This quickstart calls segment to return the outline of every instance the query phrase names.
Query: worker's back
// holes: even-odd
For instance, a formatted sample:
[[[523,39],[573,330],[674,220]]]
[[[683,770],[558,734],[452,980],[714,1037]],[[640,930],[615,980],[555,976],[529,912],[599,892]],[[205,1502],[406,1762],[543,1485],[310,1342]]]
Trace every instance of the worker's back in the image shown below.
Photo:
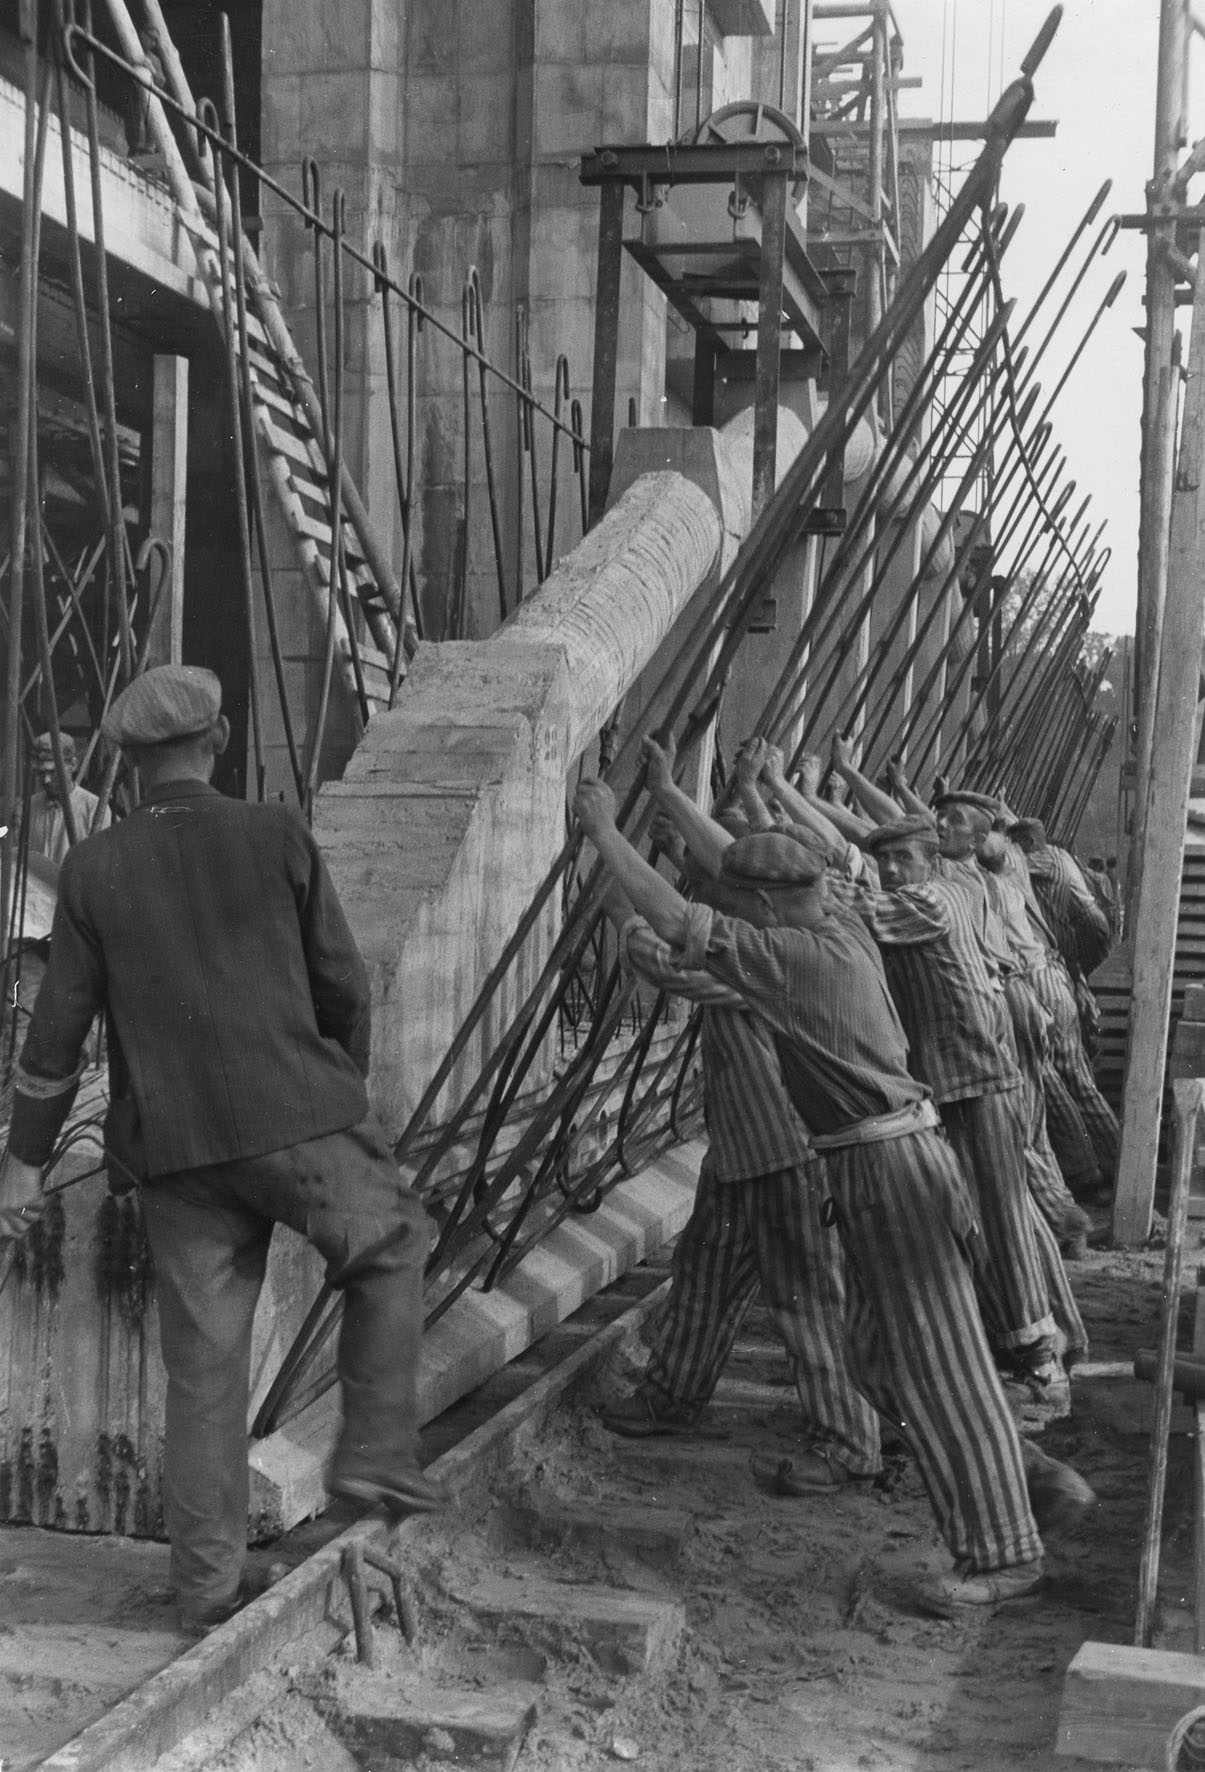
[[[300,820],[282,806],[233,802],[198,780],[163,784],[128,819],[72,851],[63,868],[50,962],[23,1056],[24,1066],[54,1075],[79,1047],[89,1019],[104,1003],[119,1041],[152,1175],[268,1152],[358,1123],[367,1111],[368,999],[365,971],[312,838]]]

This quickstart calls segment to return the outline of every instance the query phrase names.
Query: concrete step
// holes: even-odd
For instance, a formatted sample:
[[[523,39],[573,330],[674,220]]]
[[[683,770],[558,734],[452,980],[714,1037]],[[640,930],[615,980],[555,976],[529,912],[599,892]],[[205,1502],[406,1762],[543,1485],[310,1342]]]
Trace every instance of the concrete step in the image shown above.
[[[679,1565],[683,1549],[694,1529],[693,1516],[685,1509],[599,1500],[573,1501],[539,1491],[527,1494],[509,1516],[523,1541],[533,1548],[570,1550],[608,1558],[626,1553],[661,1570]]]
[[[742,1377],[730,1377],[725,1375],[719,1380],[711,1401],[711,1407],[722,1410],[760,1410],[789,1407],[796,1401],[793,1385],[760,1382]]]
[[[409,1772],[417,1763],[425,1767],[442,1765],[471,1766],[478,1772],[512,1772],[527,1734],[536,1718],[539,1688],[526,1683],[480,1691],[449,1688],[393,1675],[367,1675],[359,1669],[342,1671],[337,1686],[337,1715],[330,1720],[334,1733],[372,1772]]]
[[[498,1624],[522,1624],[529,1632],[532,1625],[549,1638],[555,1651],[585,1643],[602,1670],[622,1677],[662,1669],[672,1659],[685,1626],[685,1607],[680,1601],[652,1598],[598,1586],[553,1581],[534,1573],[529,1576],[487,1576],[450,1590],[450,1597],[480,1617]]]

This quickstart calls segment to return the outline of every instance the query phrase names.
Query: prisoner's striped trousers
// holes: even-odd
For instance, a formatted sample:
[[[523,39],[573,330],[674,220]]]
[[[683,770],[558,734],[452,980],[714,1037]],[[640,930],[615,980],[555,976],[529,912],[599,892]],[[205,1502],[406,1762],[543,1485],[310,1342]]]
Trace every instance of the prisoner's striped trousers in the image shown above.
[[[973,1279],[978,1237],[970,1194],[949,1144],[936,1130],[883,1142],[848,1147],[825,1154],[830,1186],[846,1256],[848,1351],[855,1382],[885,1418],[898,1425],[914,1454],[944,1539],[955,1558],[980,1572],[1032,1560],[1041,1554],[1041,1540],[1029,1506],[1020,1445],[981,1322]]]
[[[851,1381],[844,1348],[845,1290],[843,1253],[833,1230],[821,1224],[820,1211],[825,1192],[823,1171],[817,1163],[789,1167],[758,1178],[719,1183],[706,1159],[700,1174],[694,1209],[674,1251],[670,1294],[655,1326],[653,1352],[644,1382],[653,1384],[678,1404],[703,1403],[710,1397],[758,1288],[786,1349],[809,1441],[821,1443],[854,1475],[873,1475],[880,1467],[878,1421]]]
[[[1052,1062],[1081,1117],[1097,1161],[1106,1179],[1115,1175],[1121,1133],[1115,1115],[1098,1090],[1083,1044],[1077,1007],[1065,969],[1052,963],[1024,974],[1037,999],[1051,1013],[1050,1040]]]
[[[981,1255],[978,1278],[984,1320],[994,1345],[1003,1350],[1022,1348],[1053,1334],[1054,1327],[1043,1263],[1034,1229],[1026,1172],[1022,1091],[1019,1087],[939,1105],[942,1123],[969,1185],[981,1233]]]

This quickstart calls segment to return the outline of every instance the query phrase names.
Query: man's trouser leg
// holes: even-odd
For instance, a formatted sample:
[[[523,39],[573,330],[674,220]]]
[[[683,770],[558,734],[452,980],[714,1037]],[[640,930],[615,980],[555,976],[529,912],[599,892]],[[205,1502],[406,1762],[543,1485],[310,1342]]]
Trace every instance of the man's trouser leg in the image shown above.
[[[431,1227],[419,1200],[405,1188],[374,1119],[358,1126],[259,1157],[163,1177],[142,1190],[161,1308],[161,1333],[168,1384],[165,1502],[175,1586],[186,1610],[204,1610],[235,1598],[245,1547],[247,1508],[247,1420],[250,1331],[274,1220],[306,1236],[326,1259],[328,1276],[345,1294],[337,1364],[343,1393],[343,1424],[334,1463],[341,1474],[377,1479],[413,1466],[417,1434],[416,1377],[422,1322],[422,1274]],[[386,1248],[366,1254],[388,1237]]]
[[[1085,1357],[1088,1349],[1088,1334],[1066,1271],[1055,1233],[1039,1211],[1035,1202],[1031,1200],[1035,1238],[1038,1246],[1052,1316],[1057,1327],[1065,1339],[1063,1362],[1068,1366]]]
[[[1081,1114],[1051,1058],[1049,1057],[1042,1074],[1048,1136],[1061,1174],[1073,1194],[1076,1187],[1090,1190],[1102,1182],[1103,1173]]]
[[[852,1475],[872,1476],[881,1468],[878,1418],[852,1383],[845,1346],[845,1256],[834,1230],[821,1223],[821,1209],[828,1192],[826,1176],[816,1163],[777,1172],[754,1182],[753,1233],[763,1301],[775,1322],[787,1352],[805,1424],[814,1431],[814,1436]]]
[[[674,1247],[669,1294],[655,1321],[653,1349],[644,1380],[678,1405],[702,1407],[709,1399],[758,1288],[758,1271],[747,1204],[746,1183],[717,1183],[709,1158],[703,1160],[691,1214]]]
[[[193,1614],[216,1612],[236,1601],[245,1556],[249,1494],[247,1449],[249,1362],[253,1316],[265,1271],[272,1222],[227,1198],[221,1203],[186,1176],[165,1178],[140,1190],[155,1272],[162,1352],[167,1375],[163,1492],[164,1515],[171,1547],[170,1576],[182,1608]]]
[[[992,1339],[1003,1350],[1021,1349],[1053,1335],[1054,1324],[1031,1212],[1025,1164],[1025,1135],[1019,1088],[942,1105],[939,1113],[969,1187],[980,1229],[982,1260],[979,1276],[985,1321]]]
[[[819,1222],[821,1198],[809,1165],[795,1166],[761,1178],[718,1184],[706,1160],[700,1174],[694,1209],[674,1251],[670,1296],[657,1321],[654,1347],[645,1379],[678,1405],[701,1407],[711,1396],[759,1285],[790,1359],[806,1433],[832,1446],[837,1457],[855,1474],[873,1474],[879,1467],[877,1420],[851,1384],[844,1352],[844,1286],[832,1263],[842,1259],[834,1235]]]
[[[1098,1090],[1082,1042],[1076,1005],[1066,973],[1059,967],[1047,966],[1027,975],[1031,987],[1052,1018],[1050,1034],[1052,1060],[1081,1117],[1098,1163],[1106,1179],[1115,1177],[1121,1132],[1116,1117]]]
[[[1027,1183],[1031,1195],[1056,1235],[1070,1234],[1087,1224],[1062,1175],[1048,1136],[1043,1074],[1050,1067],[1048,1030],[1050,1018],[1022,978],[1014,976],[1007,981],[1006,988],[1022,1080],[1022,1099],[1026,1138],[1025,1157]]]
[[[860,1390],[885,1418],[896,1424],[912,1449],[944,1539],[956,1560],[979,1572],[1036,1560],[1043,1548],[1028,1500],[1020,1446],[981,1322],[973,1280],[977,1234],[970,1195],[949,1145],[933,1130],[903,1138],[839,1150],[826,1156],[839,1233],[847,1255],[848,1327],[851,1370]]]

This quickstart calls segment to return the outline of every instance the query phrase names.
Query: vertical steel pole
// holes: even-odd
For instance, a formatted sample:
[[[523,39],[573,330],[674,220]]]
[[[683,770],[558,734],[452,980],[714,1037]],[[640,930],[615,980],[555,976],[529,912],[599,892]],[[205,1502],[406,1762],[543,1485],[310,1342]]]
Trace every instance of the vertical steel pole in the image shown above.
[[[591,408],[589,521],[592,526],[603,513],[610,479],[614,442],[614,410],[616,390],[625,185],[619,178],[609,178],[601,185],[595,315],[595,332]]]
[[[759,272],[759,298],[755,374],[755,396],[752,501],[752,517],[755,522],[771,498],[776,482],[776,451],[779,400],[787,174],[766,172],[762,179],[762,233]]]

